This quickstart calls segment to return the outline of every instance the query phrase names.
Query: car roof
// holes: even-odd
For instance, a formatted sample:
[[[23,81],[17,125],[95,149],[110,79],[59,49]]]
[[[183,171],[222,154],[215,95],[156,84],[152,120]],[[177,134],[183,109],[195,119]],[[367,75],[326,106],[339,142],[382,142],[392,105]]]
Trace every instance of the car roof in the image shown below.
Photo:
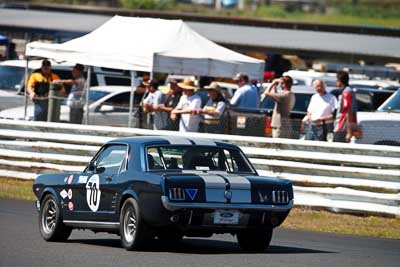
[[[90,87],[90,90],[93,91],[110,92],[108,93],[121,92],[130,91],[131,89],[131,87],[129,86],[119,86],[109,85],[107,86],[96,86]]]
[[[386,80],[356,80],[348,82],[351,85],[355,84],[359,85],[376,86],[384,87],[391,86],[396,86],[400,87],[400,83],[394,81]]]
[[[135,137],[129,137],[114,139],[108,142],[108,144],[118,143],[122,143],[134,145],[169,145],[202,146],[210,146],[232,148],[237,148],[237,146],[235,145],[222,142],[215,141],[208,139],[197,138],[193,138],[174,136],[137,136]]]
[[[299,93],[306,94],[315,94],[316,92],[313,86],[301,85],[293,85],[291,91],[295,94]],[[326,89],[327,92],[330,92],[335,90],[339,88],[335,87],[331,87],[327,86]]]
[[[26,60],[5,60],[7,61],[0,62],[0,65],[3,66],[7,66],[20,67],[25,68],[26,64]],[[57,68],[64,68],[62,67],[68,68],[72,68],[75,64],[67,62],[64,62],[58,63],[52,60],[50,60],[52,65],[52,67]],[[29,60],[29,69],[37,69],[41,68],[41,66],[42,60]]]

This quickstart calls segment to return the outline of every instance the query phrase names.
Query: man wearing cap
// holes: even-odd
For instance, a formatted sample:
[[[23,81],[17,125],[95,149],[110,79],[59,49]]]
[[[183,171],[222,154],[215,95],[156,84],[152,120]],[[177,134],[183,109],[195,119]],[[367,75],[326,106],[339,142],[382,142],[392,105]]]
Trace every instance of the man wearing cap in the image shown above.
[[[243,73],[238,73],[232,80],[236,81],[239,87],[235,92],[233,96],[230,101],[230,105],[234,107],[241,108],[258,108],[259,106],[259,94],[257,89],[254,85],[249,82],[249,79],[247,75]]]
[[[179,130],[179,125],[176,121],[172,121],[170,117],[170,115],[173,109],[177,106],[182,95],[182,90],[178,85],[178,81],[174,79],[173,78],[170,82],[170,91],[168,92],[167,97],[164,103],[158,106],[158,109],[164,112],[168,115],[167,122],[166,130],[172,130],[176,131]]]
[[[226,100],[221,93],[221,89],[217,82],[213,82],[208,86],[204,86],[208,93],[209,98],[207,103],[199,113],[203,115],[203,120],[202,122],[204,126],[204,131],[207,133],[223,133],[224,128],[224,124],[220,119],[224,112],[226,108]]]
[[[83,109],[85,102],[85,97],[84,91],[85,85],[84,70],[84,66],[81,64],[76,64],[72,70],[72,79],[68,80],[60,80],[56,82],[65,84],[72,85],[70,93],[67,100],[67,105],[70,109],[69,115],[70,123],[81,124],[83,116]]]
[[[160,91],[158,89],[158,81],[153,79],[148,82],[143,82],[143,83],[147,88],[149,93],[145,99],[143,101],[143,106],[144,112],[151,113],[153,113],[154,119],[153,126],[154,130],[161,130],[165,129],[167,122],[167,118],[166,114],[159,109],[159,105],[163,104],[164,100],[164,94]]]
[[[197,114],[201,108],[201,98],[194,92],[196,88],[193,81],[189,79],[183,79],[185,80],[177,85],[183,89],[183,94],[179,101],[179,102],[175,109],[171,113],[171,119],[176,120],[178,115],[181,115],[179,126],[179,132],[197,132],[199,128],[199,124],[201,120],[201,116]]]
[[[28,95],[34,104],[34,121],[47,121],[48,107],[48,95],[51,81],[52,82],[60,79],[59,76],[51,72],[51,62],[46,59],[42,61],[42,65],[40,70],[33,73],[30,77],[28,81],[28,85],[27,90]],[[66,93],[64,88],[62,88],[62,94]]]

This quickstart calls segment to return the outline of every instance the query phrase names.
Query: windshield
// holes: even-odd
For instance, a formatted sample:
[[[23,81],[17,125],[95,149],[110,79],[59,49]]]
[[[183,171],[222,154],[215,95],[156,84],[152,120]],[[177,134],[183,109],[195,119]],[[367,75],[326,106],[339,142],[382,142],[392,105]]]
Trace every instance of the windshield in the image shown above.
[[[90,90],[89,93],[89,98],[90,102],[94,102],[105,96],[109,94],[109,92],[102,91]]]
[[[398,90],[384,103],[380,106],[378,110],[380,111],[395,112],[400,112],[400,90]]]
[[[149,147],[147,150],[147,164],[148,170],[180,170],[213,171],[222,171],[230,173],[242,173],[240,172],[256,174],[253,168],[240,150],[234,149],[228,149],[215,147],[199,146],[159,146],[157,147]]]
[[[0,66],[0,89],[11,89],[16,90],[20,89],[20,87],[23,81],[25,69],[24,68],[11,66]]]

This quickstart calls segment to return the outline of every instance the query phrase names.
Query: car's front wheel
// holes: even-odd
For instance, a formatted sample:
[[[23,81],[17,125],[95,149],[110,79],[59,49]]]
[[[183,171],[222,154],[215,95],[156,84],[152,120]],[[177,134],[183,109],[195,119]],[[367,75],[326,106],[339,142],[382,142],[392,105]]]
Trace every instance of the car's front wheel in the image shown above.
[[[273,230],[274,229],[267,229],[269,230],[255,231],[245,231],[237,233],[237,238],[240,248],[247,251],[262,251],[266,249],[269,245],[272,238]]]
[[[140,211],[139,206],[136,200],[132,198],[128,198],[124,203],[121,210],[120,217],[120,234],[122,246],[127,250],[135,250],[141,248],[150,238],[149,231],[147,226],[143,220]]]
[[[40,232],[43,238],[47,241],[63,241],[67,240],[71,233],[72,228],[66,226],[62,223],[60,211],[59,207],[57,204],[56,200],[53,195],[49,194],[50,195],[45,196],[41,203],[41,207],[39,215],[39,226]]]

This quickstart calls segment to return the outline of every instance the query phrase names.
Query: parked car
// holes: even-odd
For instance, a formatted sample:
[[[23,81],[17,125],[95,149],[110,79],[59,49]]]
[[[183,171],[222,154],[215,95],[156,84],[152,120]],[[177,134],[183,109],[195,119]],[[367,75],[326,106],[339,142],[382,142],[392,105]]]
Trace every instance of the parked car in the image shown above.
[[[66,241],[74,229],[89,229],[95,232],[106,232],[119,234],[123,248],[130,250],[138,249],[146,242],[156,237],[169,242],[179,242],[184,236],[197,237],[210,237],[215,233],[229,233],[235,235],[241,248],[247,250],[263,250],[269,246],[274,229],[284,221],[293,206],[293,190],[290,180],[259,176],[240,148],[234,145],[220,142],[176,137],[136,137],[116,139],[103,145],[82,173],[43,174],[38,176],[33,185],[33,191],[37,199],[36,204],[39,214],[39,232],[46,241]]]
[[[228,124],[228,132],[232,134],[256,136],[272,137],[271,119],[275,103],[274,101],[268,98],[264,98],[261,102],[259,108],[249,109],[243,109],[233,108],[229,109],[227,122]],[[295,95],[296,99],[295,105],[290,115],[292,122],[291,129],[281,129],[284,131],[290,131],[292,138],[296,139],[300,138],[301,133],[300,128],[302,120],[306,114],[306,111],[311,98],[315,91],[312,86],[293,86],[292,89]],[[328,91],[336,89],[334,88],[328,88]]]
[[[376,111],[382,103],[386,101],[393,93],[393,91],[389,90],[378,89],[368,88],[359,88],[357,87],[352,89],[356,92],[355,93],[357,101],[358,111]],[[329,91],[331,93],[337,97],[341,94],[341,90],[336,88]]]
[[[282,74],[284,75],[288,75],[292,77],[294,81],[294,85],[299,85],[312,86],[313,82],[318,79],[319,80],[323,80],[325,83],[327,87],[336,87],[336,73],[319,72],[311,70],[307,71],[291,70],[284,73]],[[364,75],[357,75],[351,74],[350,76],[350,80],[352,80],[367,79],[368,77]]]
[[[2,110],[13,107],[24,105],[25,101],[24,97],[25,83],[24,85],[26,61],[24,60],[8,60],[0,63],[0,110]],[[94,67],[91,77],[91,86],[120,85],[129,86],[131,82],[130,74],[126,71],[106,68]],[[71,72],[73,64],[67,62],[59,63],[52,61],[52,71],[58,75],[62,79],[72,79]],[[30,73],[41,68],[41,60],[30,60],[28,68]],[[67,92],[69,92],[69,88],[67,86]]]
[[[89,93],[89,124],[115,126],[127,126],[129,117],[129,105],[131,88],[127,86],[99,86],[95,87],[91,87]],[[4,110],[0,112],[0,118],[33,120],[34,105],[29,105],[27,108],[27,117],[24,119],[24,106]],[[65,105],[65,101],[61,106],[60,115],[60,122],[69,122],[69,107]],[[138,112],[136,106],[135,115],[139,116]],[[85,121],[86,112],[83,116]]]
[[[400,89],[399,89],[379,107],[377,111],[373,112],[358,112],[357,116],[358,122],[358,126],[361,131],[361,135],[356,139],[356,143],[400,146]]]
[[[242,135],[261,136],[272,137],[271,120],[275,102],[268,98],[264,98],[259,108],[249,109],[244,109],[230,108],[226,120],[227,126],[225,127],[226,133]],[[302,120],[306,114],[308,106],[312,96],[316,92],[312,86],[305,86],[295,85],[292,89],[295,95],[296,99],[295,105],[290,115],[292,122],[291,129],[283,129],[287,131],[291,131],[292,138],[297,139],[302,135],[302,132],[300,131]],[[387,99],[391,96],[393,92],[388,90],[366,89],[358,89],[354,88],[356,95],[358,106],[358,111],[376,111],[379,106]],[[327,91],[337,97],[340,95],[341,91],[335,87],[327,87]]]
[[[395,91],[400,88],[400,84],[398,82],[387,80],[354,80],[349,82],[350,86],[355,88],[362,89],[367,89],[386,90]]]

